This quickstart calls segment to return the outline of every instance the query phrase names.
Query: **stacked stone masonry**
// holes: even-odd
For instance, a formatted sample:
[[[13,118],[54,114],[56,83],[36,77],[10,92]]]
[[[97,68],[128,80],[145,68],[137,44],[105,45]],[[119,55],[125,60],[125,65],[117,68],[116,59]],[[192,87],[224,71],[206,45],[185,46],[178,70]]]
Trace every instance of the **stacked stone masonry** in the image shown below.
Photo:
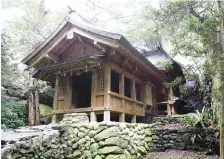
[[[61,159],[65,158],[76,159],[76,158],[87,159],[139,159],[147,153],[153,151],[163,151],[167,149],[193,149],[186,144],[184,136],[187,134],[197,133],[198,131],[202,132],[201,129],[195,130],[187,128],[185,129],[174,129],[176,128],[165,129],[153,128],[153,124],[134,124],[110,122],[103,122],[101,123],[88,123],[62,124],[50,125],[42,129],[41,128],[42,133],[28,136],[26,137],[21,136],[16,140],[2,140],[2,147],[1,154],[3,159],[13,159],[17,158],[28,159],[32,158],[55,159]]]

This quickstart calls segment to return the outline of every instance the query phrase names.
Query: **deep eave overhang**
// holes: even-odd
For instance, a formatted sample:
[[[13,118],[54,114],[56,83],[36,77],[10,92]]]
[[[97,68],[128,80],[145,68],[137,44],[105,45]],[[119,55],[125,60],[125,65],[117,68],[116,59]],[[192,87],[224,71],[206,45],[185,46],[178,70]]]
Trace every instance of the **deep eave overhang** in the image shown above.
[[[68,24],[72,24],[75,29],[81,30],[87,33],[93,34],[99,36],[100,36],[100,38],[106,41],[108,40],[112,40],[116,42],[116,44],[120,44],[111,46],[112,47],[118,48],[122,45],[127,49],[136,57],[139,59],[151,69],[157,77],[158,77],[163,81],[167,81],[167,80],[166,76],[153,65],[147,58],[129,43],[127,39],[123,36],[119,34],[113,33],[108,32],[96,29],[80,23],[75,21],[71,18],[70,17],[66,17],[64,20],[54,32],[44,41],[41,45],[25,58],[21,61],[25,64],[28,65],[31,60],[32,59],[40,53],[43,48],[51,42],[60,31],[61,30]],[[104,43],[107,45],[108,45],[108,43]],[[102,40],[101,43],[103,43]]]

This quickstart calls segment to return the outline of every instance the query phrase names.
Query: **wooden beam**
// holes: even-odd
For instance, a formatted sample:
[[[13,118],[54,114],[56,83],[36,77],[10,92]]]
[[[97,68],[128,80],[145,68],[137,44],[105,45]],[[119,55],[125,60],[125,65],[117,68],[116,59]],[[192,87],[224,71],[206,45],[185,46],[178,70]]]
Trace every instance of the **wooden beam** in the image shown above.
[[[51,51],[58,45],[59,45],[60,42],[64,39],[66,39],[64,38],[68,35],[66,34],[70,31],[66,31],[63,35],[62,33],[62,36],[59,38],[51,45],[42,50],[40,56],[36,59],[34,60],[36,61],[32,61],[34,62],[30,64],[28,68],[32,68],[33,67],[40,62],[40,60],[47,54],[51,52],[49,51]]]
[[[137,82],[141,84],[142,82],[143,84],[142,80],[141,80],[130,73],[126,71],[122,68],[121,68],[118,66],[112,63],[110,64],[111,68],[112,69],[117,72],[120,73],[124,73],[125,76],[131,79],[133,79]]]
[[[123,95],[121,95],[117,93],[110,91],[107,93],[109,94],[116,97],[126,100],[130,102],[134,102],[141,105],[144,105],[144,103],[140,101],[138,101],[135,99],[130,98]]]

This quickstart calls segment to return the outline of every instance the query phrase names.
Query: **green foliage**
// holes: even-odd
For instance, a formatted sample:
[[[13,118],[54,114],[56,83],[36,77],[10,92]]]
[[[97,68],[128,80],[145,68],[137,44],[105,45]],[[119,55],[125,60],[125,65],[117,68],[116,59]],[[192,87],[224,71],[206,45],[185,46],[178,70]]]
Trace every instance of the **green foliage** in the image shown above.
[[[27,123],[26,108],[25,103],[24,101],[2,100],[1,103],[1,123],[3,128],[16,128],[22,126],[23,126]]]
[[[204,134],[200,134],[196,132],[192,133],[193,134],[189,133],[184,134],[184,137],[186,145],[190,146],[189,145],[194,149],[200,147],[202,148],[202,145],[204,148],[205,144],[203,137],[205,136],[201,136]]]
[[[180,118],[180,122],[182,125],[189,126],[194,126],[195,124],[195,119],[190,115],[185,116]]]
[[[41,146],[41,142],[39,141],[38,140],[34,147],[33,155],[32,159],[44,159],[43,154],[43,152]]]
[[[214,120],[212,112],[212,109],[203,107],[202,111],[201,112],[197,110],[196,109],[196,113],[194,113],[188,114],[188,115],[181,118],[180,117],[180,122],[182,125],[189,126],[193,126],[203,128],[210,127],[214,127],[216,126]]]
[[[197,109],[196,112],[196,113],[191,115],[194,117],[195,121],[195,126],[204,127],[214,126],[213,120],[212,111],[211,109],[206,109],[204,106],[202,110],[200,113]]]
[[[161,68],[162,69],[168,70],[172,70],[173,68],[173,67],[169,62],[165,62],[159,61],[161,62],[157,62],[156,65],[157,66]]]
[[[51,117],[52,113],[52,108],[48,106],[43,104],[39,104],[40,108],[40,116],[43,117]]]
[[[169,83],[165,83],[165,86],[168,88],[172,87],[179,86],[182,84],[184,79],[182,78],[184,77],[176,77],[174,80]]]

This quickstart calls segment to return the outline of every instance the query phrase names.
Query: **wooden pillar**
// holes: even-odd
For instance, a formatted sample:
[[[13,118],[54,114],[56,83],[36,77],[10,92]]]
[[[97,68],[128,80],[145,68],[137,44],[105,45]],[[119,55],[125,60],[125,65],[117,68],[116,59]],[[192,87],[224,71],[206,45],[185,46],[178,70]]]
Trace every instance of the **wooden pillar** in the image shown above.
[[[171,113],[174,114],[176,113],[174,108],[174,104],[172,104],[171,107]]]
[[[105,79],[104,84],[104,106],[106,110],[109,110],[110,108],[110,94],[109,96],[108,91],[110,91],[111,83],[111,69],[109,65],[107,64],[105,67],[105,74],[104,81]]]
[[[135,81],[133,78],[131,81],[131,98],[136,99],[136,95],[135,86]],[[136,108],[134,107],[136,107],[136,103],[134,101],[133,104],[133,111],[134,113]],[[144,107],[142,108],[144,109]],[[145,110],[143,110],[143,111],[144,111]]]
[[[153,106],[152,104],[153,108],[154,115],[158,115],[158,108],[156,102],[156,89],[154,85],[152,85],[152,102]]]
[[[133,78],[131,81],[131,98],[136,99],[136,95],[135,86],[135,80]]]
[[[131,123],[136,123],[136,116],[135,114],[132,118]]]
[[[167,115],[171,115],[171,105],[169,104],[167,104]]]
[[[94,112],[90,112],[90,122],[97,122],[97,120],[96,113]]]
[[[53,114],[52,117],[52,123],[56,123],[57,119],[57,115],[55,114]]]
[[[73,77],[69,76],[64,77],[66,78],[66,90],[65,101],[65,105],[64,110],[68,110],[69,109],[72,102],[72,78]]]
[[[124,96],[124,75],[123,71],[120,75],[119,80],[119,94]],[[122,109],[124,109],[125,105],[125,101],[122,97]]]
[[[110,121],[110,111],[109,110],[105,110],[104,113],[104,121]]]
[[[97,81],[97,77],[96,73],[97,75],[96,71],[92,71],[92,77],[91,92],[91,107],[95,107],[96,103],[96,92]]]
[[[55,90],[53,105],[53,111],[56,110],[57,110],[58,104],[58,100],[59,86],[59,74],[56,74]],[[57,116],[58,115],[54,114],[52,116],[52,123],[56,123]]]
[[[121,113],[119,117],[119,122],[125,122],[125,113]]]

